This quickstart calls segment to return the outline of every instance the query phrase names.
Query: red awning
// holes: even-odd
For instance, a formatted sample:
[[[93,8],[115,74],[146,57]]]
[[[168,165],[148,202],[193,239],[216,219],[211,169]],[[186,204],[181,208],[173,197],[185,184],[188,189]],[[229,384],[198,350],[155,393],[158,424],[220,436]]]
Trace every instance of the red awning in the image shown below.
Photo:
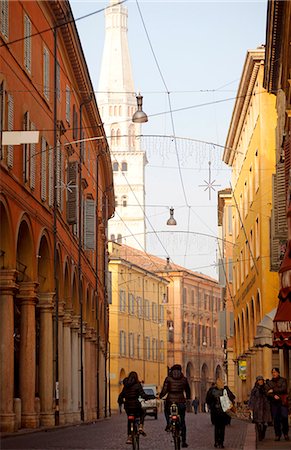
[[[283,346],[291,347],[291,287],[286,288],[282,288],[280,291],[279,296],[280,301],[273,321],[274,323],[274,330],[273,345],[276,347],[285,347]]]

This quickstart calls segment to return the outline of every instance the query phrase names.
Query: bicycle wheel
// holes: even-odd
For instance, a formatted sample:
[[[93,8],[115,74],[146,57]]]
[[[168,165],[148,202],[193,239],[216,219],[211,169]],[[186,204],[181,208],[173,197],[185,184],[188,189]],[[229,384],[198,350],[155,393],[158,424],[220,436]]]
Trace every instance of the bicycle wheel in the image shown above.
[[[181,447],[180,446],[181,441],[180,436],[180,432],[179,427],[175,427],[174,434],[173,433],[174,442],[174,446],[175,450],[180,450]]]

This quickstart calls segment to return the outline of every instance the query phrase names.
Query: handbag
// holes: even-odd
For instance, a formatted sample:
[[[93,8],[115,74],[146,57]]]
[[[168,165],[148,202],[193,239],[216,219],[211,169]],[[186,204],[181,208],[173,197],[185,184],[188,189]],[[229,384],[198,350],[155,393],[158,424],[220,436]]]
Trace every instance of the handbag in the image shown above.
[[[288,394],[281,394],[280,396],[282,404],[282,406],[287,406],[287,407],[289,406],[288,399]]]
[[[220,401],[221,407],[224,413],[225,412],[230,411],[233,407],[233,403],[231,401],[228,396],[227,390],[224,387],[223,391],[223,395],[221,396],[220,397]]]

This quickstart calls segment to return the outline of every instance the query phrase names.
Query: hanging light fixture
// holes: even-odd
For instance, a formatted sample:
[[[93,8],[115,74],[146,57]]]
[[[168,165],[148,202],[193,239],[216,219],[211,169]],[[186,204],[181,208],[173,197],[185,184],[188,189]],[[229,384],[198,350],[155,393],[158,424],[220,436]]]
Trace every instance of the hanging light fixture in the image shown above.
[[[171,225],[177,225],[177,223],[175,219],[174,218],[174,209],[172,206],[170,209],[170,217],[167,222],[167,225],[173,226]]]
[[[140,93],[136,96],[137,102],[137,110],[134,114],[132,118],[132,122],[137,123],[144,123],[148,121],[148,116],[143,112],[142,108],[142,104],[143,96],[142,97]]]
[[[164,268],[168,271],[169,270],[171,270],[170,259],[168,256],[166,259],[166,264]]]

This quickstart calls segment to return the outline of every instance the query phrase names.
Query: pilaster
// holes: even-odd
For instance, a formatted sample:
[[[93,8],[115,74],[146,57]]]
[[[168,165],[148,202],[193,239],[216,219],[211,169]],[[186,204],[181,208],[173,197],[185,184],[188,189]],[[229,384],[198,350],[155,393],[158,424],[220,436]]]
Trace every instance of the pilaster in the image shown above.
[[[14,332],[14,296],[18,288],[16,281],[17,272],[14,270],[2,270],[0,272],[0,319],[2,317],[0,331],[0,343],[1,341],[0,351],[0,431],[7,432],[12,432],[15,428],[15,415],[13,410],[14,376],[14,342],[13,338]]]
[[[69,423],[73,422],[72,401],[72,342],[71,338],[72,316],[71,317],[72,310],[66,309],[65,308],[63,321],[64,353],[64,380],[67,380],[64,384],[64,396],[63,401],[65,418],[65,422]]]
[[[18,297],[21,310],[20,337],[20,350],[19,373],[19,382],[22,412],[21,417],[21,425],[25,428],[36,428],[38,425],[38,418],[35,412],[35,387],[36,365],[35,354],[36,356],[36,344],[35,333],[36,329],[35,324],[35,306],[37,302],[37,291],[38,283],[34,282],[23,282],[19,284],[19,292],[17,296]]]
[[[72,316],[71,330],[72,344],[72,386],[72,407],[73,421],[76,422],[80,421],[79,400],[80,395],[79,394],[79,354],[80,354],[79,350],[78,333],[80,325],[79,322],[80,319],[79,316]]]

